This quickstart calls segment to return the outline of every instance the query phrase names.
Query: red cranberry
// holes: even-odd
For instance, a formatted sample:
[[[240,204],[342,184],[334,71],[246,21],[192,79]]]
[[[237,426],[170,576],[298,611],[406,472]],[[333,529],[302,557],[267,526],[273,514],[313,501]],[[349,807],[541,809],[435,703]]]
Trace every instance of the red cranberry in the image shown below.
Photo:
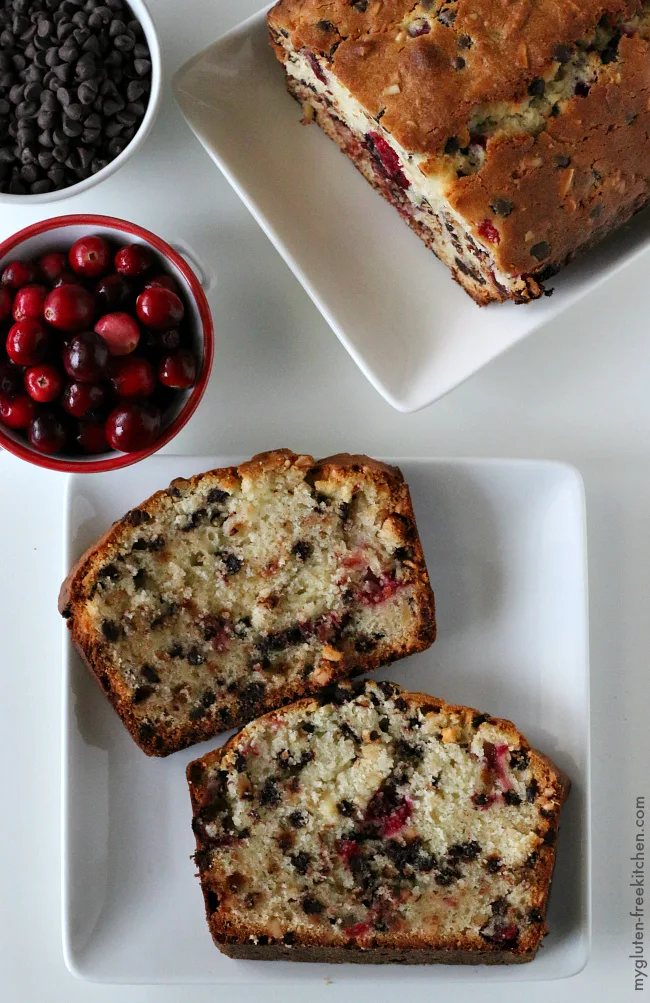
[[[162,330],[177,327],[184,317],[184,309],[182,301],[175,293],[161,287],[152,287],[143,291],[137,299],[136,308],[140,321],[147,326],[155,330]]]
[[[29,368],[26,372],[24,378],[25,387],[29,395],[36,401],[40,403],[49,403],[59,396],[63,385],[63,378],[61,372],[55,367],[46,363]]]
[[[13,299],[9,288],[5,286],[0,286],[0,322],[4,321],[10,318],[12,314],[12,307]]]
[[[112,254],[110,246],[104,238],[92,235],[80,238],[72,245],[68,256],[71,267],[77,273],[87,278],[97,278],[107,272],[111,265]]]
[[[133,352],[137,346],[140,338],[140,329],[134,318],[129,313],[117,312],[104,315],[98,320],[94,327],[95,332],[103,338],[106,343],[110,354],[114,356],[122,356]]]
[[[91,293],[81,286],[76,284],[66,284],[57,287],[50,292],[45,300],[44,315],[46,321],[58,329],[65,331],[79,331],[92,325],[95,312],[95,302]]]
[[[38,364],[45,358],[51,345],[51,339],[42,322],[38,320],[29,319],[18,322],[11,327],[7,337],[6,348],[9,358],[18,365],[31,366]]]
[[[63,447],[67,438],[68,428],[60,413],[51,408],[41,411],[30,424],[28,431],[28,437],[31,445],[39,451],[48,454],[58,453]]]
[[[152,267],[155,261],[153,253],[146,245],[140,244],[132,244],[124,247],[119,250],[115,257],[115,268],[118,273],[131,277],[141,276]]]
[[[498,230],[489,219],[484,219],[478,227],[478,232],[481,237],[491,243],[500,243],[500,235]]]
[[[53,282],[53,288],[57,288],[64,285],[79,285],[79,276],[70,270],[66,270]]]
[[[44,285],[29,285],[22,288],[16,293],[13,304],[13,316],[15,321],[21,321],[27,319],[43,319],[44,304],[48,291]]]
[[[106,426],[105,422],[85,421],[79,423],[78,431],[76,437],[76,441],[79,447],[86,453],[100,453],[108,451],[109,447],[106,436]]]
[[[142,398],[150,396],[156,387],[155,375],[152,365],[148,360],[138,356],[127,356],[114,359],[111,366],[110,381],[113,388],[118,396],[126,398]]]
[[[28,427],[35,417],[37,412],[36,404],[34,400],[26,394],[20,394],[11,399],[0,397],[0,421],[12,429],[24,429]]]
[[[114,449],[126,452],[131,452],[145,449],[155,441],[160,431],[161,423],[161,417],[160,410],[151,404],[143,404],[134,403],[116,407],[110,414],[106,423],[106,433],[109,445]]]
[[[143,344],[146,349],[155,352],[167,353],[175,351],[180,345],[181,341],[181,336],[178,329],[174,328],[164,331],[154,331],[150,329],[145,330],[144,335]]]
[[[147,280],[144,285],[144,289],[155,287],[164,288],[180,296],[181,292],[179,285],[174,277],[165,273],[161,273]]]
[[[95,295],[100,310],[104,313],[117,311],[123,308],[130,300],[132,292],[129,282],[121,275],[113,273],[106,276],[99,281],[95,288]]]
[[[66,255],[61,252],[52,252],[42,256],[38,262],[38,268],[41,275],[48,282],[53,283],[63,275],[68,269],[68,260]]]
[[[79,419],[85,418],[92,412],[103,404],[106,398],[106,390],[102,385],[90,383],[82,383],[74,381],[67,384],[62,395],[61,404],[65,411]]]
[[[158,379],[165,386],[177,389],[186,389],[192,386],[196,380],[196,363],[192,352],[186,349],[165,356],[161,359],[158,369]]]
[[[17,260],[9,263],[3,270],[1,280],[2,284],[11,288],[16,289],[34,282],[36,277],[35,270],[31,262]]]
[[[21,370],[16,366],[8,362],[0,363],[0,397],[11,398],[18,392],[21,387]]]
[[[63,351],[63,361],[66,372],[74,380],[86,383],[94,383],[101,378],[107,366],[109,355],[107,346],[103,339],[93,331],[86,331],[75,335],[65,347]]]

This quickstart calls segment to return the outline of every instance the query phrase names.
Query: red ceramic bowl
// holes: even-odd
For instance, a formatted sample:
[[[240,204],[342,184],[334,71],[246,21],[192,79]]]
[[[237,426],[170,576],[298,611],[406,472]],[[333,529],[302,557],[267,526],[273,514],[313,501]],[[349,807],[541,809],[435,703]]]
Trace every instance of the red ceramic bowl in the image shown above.
[[[13,431],[0,423],[0,445],[15,455],[41,467],[67,472],[101,472],[128,466],[154,453],[169,442],[189,420],[196,409],[206,389],[213,361],[214,341],[213,326],[209,306],[199,279],[182,256],[163,239],[136,224],[116,218],[98,215],[83,214],[62,216],[42,221],[25,228],[0,244],[0,272],[10,260],[23,259],[33,260],[50,251],[67,250],[79,237],[92,234],[104,236],[117,246],[129,243],[148,244],[161,260],[161,270],[172,275],[183,289],[192,334],[194,351],[199,364],[196,385],[187,391],[178,391],[177,403],[171,413],[166,415],[165,424],[158,439],[147,449],[132,453],[110,452],[86,456],[61,453],[48,456],[32,448],[23,433]]]

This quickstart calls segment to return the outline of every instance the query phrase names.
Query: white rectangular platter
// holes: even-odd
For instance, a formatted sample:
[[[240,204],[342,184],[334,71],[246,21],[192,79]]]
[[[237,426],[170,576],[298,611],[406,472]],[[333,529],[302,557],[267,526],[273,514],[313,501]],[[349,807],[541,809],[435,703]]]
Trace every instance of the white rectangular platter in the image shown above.
[[[398,460],[410,487],[437,605],[439,636],[433,648],[379,673],[405,686],[514,720],[532,744],[548,753],[569,775],[574,785],[563,813],[547,940],[533,963],[523,966],[500,967],[301,965],[287,963],[234,961],[220,954],[210,941],[194,864],[190,804],[184,773],[188,761],[222,742],[222,738],[164,759],[149,759],[137,748],[66,639],[64,648],[63,781],[63,928],[65,961],[74,974],[94,981],[136,983],[291,984],[297,992],[328,977],[360,1003],[375,998],[377,983],[397,982],[415,992],[438,983],[557,979],[577,974],[587,961],[590,935],[589,732],[588,634],[585,517],[582,483],[576,471],[566,465],[542,461],[474,460]],[[64,572],[115,519],[172,479],[234,462],[223,458],[162,456],[107,474],[69,476]]]
[[[650,211],[641,214],[550,282],[555,294],[522,307],[509,303],[480,309],[452,279],[450,275],[317,126],[300,126],[301,109],[285,90],[283,71],[268,43],[265,11],[261,11],[190,60],[174,77],[174,94],[190,126],[269,237],[366,377],[393,407],[406,413],[423,407],[452,389],[502,352],[567,309],[650,247]]]

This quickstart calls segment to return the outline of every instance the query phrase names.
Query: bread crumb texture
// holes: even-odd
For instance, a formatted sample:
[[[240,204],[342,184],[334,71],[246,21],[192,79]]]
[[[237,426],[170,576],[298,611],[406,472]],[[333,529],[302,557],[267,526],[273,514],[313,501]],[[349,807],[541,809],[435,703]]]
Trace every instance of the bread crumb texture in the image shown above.
[[[320,700],[305,699],[248,725],[225,746],[188,766],[198,865],[210,927],[216,943],[230,954],[229,946],[247,943],[291,954],[303,947],[337,947],[348,953],[336,960],[355,960],[353,952],[389,949],[440,951],[439,961],[459,950],[473,954],[475,962],[488,961],[492,955],[532,958],[543,935],[559,812],[568,784],[546,758],[534,751],[510,723],[420,694],[408,694],[390,682],[341,683]]]

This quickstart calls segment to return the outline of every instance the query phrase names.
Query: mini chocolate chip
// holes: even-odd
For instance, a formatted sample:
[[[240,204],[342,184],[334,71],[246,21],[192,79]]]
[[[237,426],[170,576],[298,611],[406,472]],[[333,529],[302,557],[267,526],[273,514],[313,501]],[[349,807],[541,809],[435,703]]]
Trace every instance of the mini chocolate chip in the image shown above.
[[[316,26],[319,30],[327,32],[331,32],[337,30],[334,24],[330,21],[325,19],[317,22]]]
[[[398,698],[394,700],[394,706],[400,711],[404,712],[408,709],[408,705],[406,701],[402,697],[398,697]]]
[[[133,704],[139,704],[145,701],[155,692],[151,686],[139,686],[134,691],[132,700]]]
[[[321,914],[323,910],[323,906],[321,902],[310,896],[305,896],[302,901],[302,908],[307,915],[317,915]]]
[[[310,722],[302,722],[300,726],[301,730],[308,734],[313,734],[316,730],[314,725]]]
[[[545,92],[545,81],[541,78],[534,78],[528,86],[527,91],[530,96],[543,96]]]
[[[560,63],[566,63],[570,61],[571,57],[571,49],[568,45],[562,44],[557,44],[552,51],[553,59]]]
[[[173,486],[168,489],[169,496],[175,499],[179,499],[182,497],[182,493],[178,487]]]
[[[503,793],[503,798],[505,803],[511,806],[517,806],[522,803],[522,799],[514,790],[508,790]]]
[[[306,824],[306,819],[302,811],[297,810],[292,812],[289,816],[289,821],[294,828],[303,828]]]
[[[487,806],[490,802],[490,797],[486,794],[482,792],[475,794],[472,798],[473,803],[478,806]]]
[[[197,666],[203,664],[205,661],[205,657],[199,650],[195,645],[188,651],[186,658],[190,665]]]
[[[218,909],[220,902],[219,897],[215,891],[210,888],[206,893],[206,902],[209,913],[214,913]]]
[[[272,777],[268,777],[261,788],[259,796],[260,805],[274,807],[280,803],[282,796],[277,786],[277,781]]]
[[[457,48],[463,50],[470,49],[472,45],[472,40],[470,36],[466,34],[463,34],[457,37]]]
[[[170,646],[168,653],[170,657],[175,658],[184,657],[184,650],[182,646],[177,641]]]
[[[456,70],[462,70],[466,65],[465,59],[461,56],[457,56],[452,59],[452,67]]]
[[[160,677],[158,673],[153,666],[146,662],[141,668],[140,672],[143,677],[149,682],[155,684],[160,682]]]
[[[527,858],[525,863],[528,868],[534,868],[537,863],[540,855],[536,852],[532,852]]]
[[[556,167],[561,168],[565,168],[569,166],[571,162],[571,157],[564,155],[557,155],[555,158],[555,163]]]
[[[208,708],[212,706],[216,701],[216,697],[215,693],[211,690],[206,690],[203,694],[201,700],[203,707]]]
[[[103,635],[108,641],[115,642],[120,637],[121,629],[117,624],[110,620],[106,619],[102,621],[101,628]]]
[[[508,905],[507,899],[501,897],[491,902],[491,910],[493,915],[498,916],[502,916],[507,913]]]
[[[438,16],[438,21],[445,26],[451,26],[456,19],[456,12],[448,8],[442,10]]]
[[[297,556],[300,560],[305,561],[312,555],[313,549],[312,545],[308,542],[300,540],[299,539],[292,549],[292,553]]]
[[[310,856],[305,852],[301,851],[292,857],[290,859],[293,866],[298,873],[299,874],[305,876],[308,870],[311,860]]]
[[[189,719],[192,721],[196,721],[202,719],[206,714],[206,710],[203,706],[199,705],[191,709],[189,713]]]
[[[227,553],[223,552],[221,556],[227,570],[228,574],[235,574],[240,571],[243,564],[243,561],[233,553]]]
[[[529,910],[528,915],[528,919],[530,923],[543,923],[543,916],[541,912],[537,909],[534,908]]]
[[[497,856],[492,856],[486,859],[486,868],[489,873],[493,874],[498,873],[501,867],[501,858]]]
[[[577,96],[584,97],[588,96],[590,89],[590,85],[583,81],[578,81],[575,86],[574,90],[574,94]]]
[[[111,687],[110,680],[107,674],[103,673],[100,677],[100,682],[105,691],[109,691]]]
[[[510,215],[514,208],[514,203],[509,199],[501,197],[497,197],[490,203],[490,207],[495,215],[506,217]]]
[[[154,727],[150,722],[145,722],[140,725],[139,732],[139,740],[145,744],[149,744],[154,737],[155,733]]]
[[[384,717],[379,720],[379,727],[383,733],[387,733],[390,728],[390,722],[388,717]]]
[[[534,803],[538,790],[538,783],[534,777],[526,788],[526,795],[528,803]]]
[[[337,809],[342,816],[347,817],[352,817],[354,814],[356,809],[354,803],[346,799],[341,799],[337,804]]]
[[[288,946],[293,945],[296,941],[296,936],[295,932],[291,931],[287,931],[283,936],[283,943]]]
[[[196,786],[202,783],[205,775],[203,764],[199,761],[193,761],[188,768],[188,775],[191,783]]]
[[[530,762],[528,753],[522,749],[514,749],[510,755],[510,764],[511,768],[520,771],[526,769],[529,765]]]
[[[553,810],[549,810],[541,807],[539,813],[543,818],[548,820],[554,818],[554,814]]]
[[[458,139],[455,137],[449,137],[446,142],[444,148],[444,153],[447,155],[452,155],[457,154],[460,148]]]
[[[551,254],[551,248],[547,241],[540,241],[532,246],[529,253],[538,260],[542,260]]]
[[[467,861],[473,860],[480,854],[481,850],[480,844],[476,841],[472,840],[467,842],[454,844],[448,848],[447,855],[453,858],[458,858]]]

